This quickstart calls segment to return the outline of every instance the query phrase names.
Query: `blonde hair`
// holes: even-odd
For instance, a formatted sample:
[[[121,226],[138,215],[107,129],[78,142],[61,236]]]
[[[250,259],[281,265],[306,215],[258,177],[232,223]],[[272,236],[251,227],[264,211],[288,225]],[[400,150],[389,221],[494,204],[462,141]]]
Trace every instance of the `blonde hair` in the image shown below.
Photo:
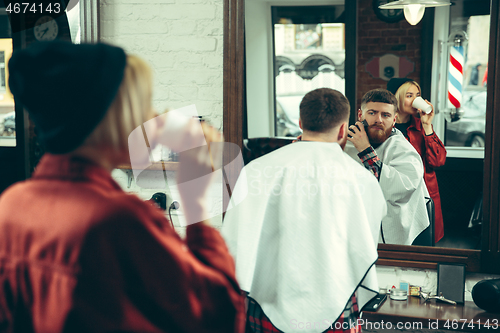
[[[108,147],[118,151],[128,150],[128,137],[133,130],[151,118],[153,112],[151,103],[152,95],[152,73],[148,64],[137,56],[128,55],[123,80],[116,96],[103,119],[85,141],[84,145],[91,146]]]
[[[396,92],[395,96],[397,101],[397,107],[398,105],[397,112],[398,112],[404,108],[404,101],[406,97],[406,95],[408,91],[411,86],[416,86],[418,89],[420,94],[421,93],[421,89],[418,83],[414,81],[407,81],[400,86]]]

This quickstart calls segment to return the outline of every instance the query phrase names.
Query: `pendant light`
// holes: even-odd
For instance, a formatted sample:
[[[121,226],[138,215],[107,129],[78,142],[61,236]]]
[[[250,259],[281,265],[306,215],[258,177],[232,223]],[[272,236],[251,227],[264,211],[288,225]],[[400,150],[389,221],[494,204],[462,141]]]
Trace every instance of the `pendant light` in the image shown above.
[[[425,12],[425,8],[428,7],[449,6],[452,4],[447,0],[398,0],[379,6],[380,9],[404,9],[404,15],[409,24],[414,25],[418,24],[422,18]]]

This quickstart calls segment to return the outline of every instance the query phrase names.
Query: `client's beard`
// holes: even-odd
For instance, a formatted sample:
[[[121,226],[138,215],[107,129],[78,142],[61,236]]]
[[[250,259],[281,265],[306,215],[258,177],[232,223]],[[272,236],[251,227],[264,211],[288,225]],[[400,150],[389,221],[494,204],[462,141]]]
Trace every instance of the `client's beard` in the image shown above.
[[[392,130],[392,128],[385,129],[381,130],[379,130],[383,128],[380,125],[380,127],[376,125],[370,125],[367,129],[367,133],[369,140],[370,143],[373,147],[373,144],[379,145],[385,141],[391,134]]]

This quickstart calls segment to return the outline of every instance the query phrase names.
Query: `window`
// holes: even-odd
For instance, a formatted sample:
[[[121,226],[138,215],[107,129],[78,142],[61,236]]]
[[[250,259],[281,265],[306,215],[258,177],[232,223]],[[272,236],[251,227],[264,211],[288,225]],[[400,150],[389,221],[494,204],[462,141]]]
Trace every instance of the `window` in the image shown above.
[[[273,54],[275,81],[274,85],[275,107],[275,136],[288,136],[295,137],[301,134],[299,123],[299,105],[304,95],[311,90],[324,87],[333,88],[345,94],[345,24],[338,21],[344,11],[344,5],[335,6],[314,6],[272,7],[274,32],[274,50]]]
[[[490,0],[457,0],[448,8],[436,8],[434,30],[434,50],[431,100],[438,112],[434,120],[434,129],[446,146],[447,154],[446,164],[436,171],[439,184],[445,231],[445,236],[436,246],[443,247],[478,249],[485,240],[481,236],[483,225],[482,203],[483,193],[484,159],[486,103],[487,93],[486,88],[487,82],[482,83],[487,65],[489,46]]]
[[[306,3],[297,1],[293,3],[288,0],[245,0],[245,59],[246,81],[246,115],[245,138],[284,136],[294,136],[301,133],[298,124],[300,102],[305,93],[319,87],[331,87],[348,94],[351,99],[355,98],[355,37],[355,8],[345,5],[344,0],[315,0]],[[345,23],[351,24],[346,34]]]
[[[12,147],[16,145],[15,107],[13,97],[8,87],[8,74],[7,65],[13,50],[12,38],[0,38],[0,146]],[[4,18],[8,20],[7,16]],[[1,37],[8,37],[6,36],[0,36]]]
[[[464,0],[458,1],[449,8],[436,9],[436,22],[442,26],[443,18],[450,22],[445,29],[435,27],[435,47],[437,41],[440,52],[435,63],[439,64],[435,74],[435,85],[434,94],[439,112],[435,120],[436,131],[446,146],[449,157],[484,158],[486,100],[487,96],[486,89],[487,62],[489,47],[489,1],[485,0],[477,1]]]

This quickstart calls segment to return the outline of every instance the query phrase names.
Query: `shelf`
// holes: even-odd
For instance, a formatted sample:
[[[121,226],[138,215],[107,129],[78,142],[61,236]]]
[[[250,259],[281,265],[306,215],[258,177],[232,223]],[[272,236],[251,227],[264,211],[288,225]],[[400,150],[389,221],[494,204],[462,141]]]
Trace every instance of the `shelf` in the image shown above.
[[[165,162],[155,162],[146,168],[141,170],[161,171],[165,170],[166,171],[177,171],[179,162],[174,162],[169,161]],[[132,166],[129,164],[118,165],[117,169],[128,170],[132,170]]]

